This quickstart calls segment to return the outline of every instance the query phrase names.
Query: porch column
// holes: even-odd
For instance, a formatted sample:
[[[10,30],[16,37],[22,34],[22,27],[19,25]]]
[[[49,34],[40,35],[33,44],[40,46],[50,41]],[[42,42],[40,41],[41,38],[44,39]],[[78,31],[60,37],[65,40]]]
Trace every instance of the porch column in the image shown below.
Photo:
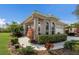
[[[26,27],[24,23],[23,26],[24,32],[23,30],[24,34],[23,32],[24,36],[26,33]]]
[[[49,20],[49,34],[51,34],[51,22]]]
[[[34,20],[34,39],[36,39],[36,37],[38,34],[38,19],[36,18],[34,18],[33,22]]]
[[[44,34],[45,30],[44,32],[44,26],[45,28],[44,24],[44,20],[41,20],[40,23],[40,33],[43,34]]]

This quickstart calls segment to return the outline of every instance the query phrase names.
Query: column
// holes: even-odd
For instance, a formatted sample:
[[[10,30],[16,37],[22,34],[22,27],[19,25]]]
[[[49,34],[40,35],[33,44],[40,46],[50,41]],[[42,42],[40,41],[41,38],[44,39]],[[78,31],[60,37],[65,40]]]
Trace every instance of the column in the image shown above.
[[[44,24],[43,27],[43,34],[46,34],[46,19],[44,19],[43,24]]]
[[[24,36],[26,32],[26,27],[24,23],[23,26],[24,32],[23,30],[24,34],[23,32]]]
[[[44,21],[42,19],[40,22],[40,33],[43,34],[44,32]]]
[[[36,39],[36,37],[38,34],[38,19],[36,18],[34,18],[33,22],[34,20],[34,39]]]
[[[49,20],[49,34],[51,34],[51,22]]]

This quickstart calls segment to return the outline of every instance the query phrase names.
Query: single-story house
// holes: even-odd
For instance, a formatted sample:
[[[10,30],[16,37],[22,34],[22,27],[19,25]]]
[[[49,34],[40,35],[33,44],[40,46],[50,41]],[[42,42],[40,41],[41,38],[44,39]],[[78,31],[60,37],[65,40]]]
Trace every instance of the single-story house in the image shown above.
[[[24,33],[25,35],[27,31],[29,26],[34,29],[33,39],[37,39],[35,38],[39,35],[42,35],[47,34],[48,35],[60,33],[63,34],[64,33],[64,29],[66,28],[64,28],[66,24],[62,22],[56,17],[52,15],[46,15],[39,13],[41,12],[34,11],[36,12],[33,12],[31,16],[26,19],[22,24],[24,29]]]
[[[65,27],[65,29],[66,33],[72,36],[78,35],[79,37],[79,24],[78,26],[79,23],[76,23],[72,24],[68,26]]]

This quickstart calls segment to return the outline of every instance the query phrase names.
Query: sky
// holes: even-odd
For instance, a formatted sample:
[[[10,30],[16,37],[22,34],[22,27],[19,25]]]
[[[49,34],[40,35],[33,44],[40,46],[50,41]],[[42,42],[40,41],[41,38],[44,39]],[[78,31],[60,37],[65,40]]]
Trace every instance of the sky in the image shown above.
[[[72,13],[76,8],[77,5],[75,4],[0,4],[0,27],[3,25],[5,25],[5,23],[12,23],[10,22],[15,21],[19,23],[20,23],[27,19],[29,15],[30,16],[34,10],[37,10],[43,14],[50,14],[55,16],[59,18],[60,20],[61,21],[65,23],[70,24],[76,22],[77,20],[76,16],[73,14]]]

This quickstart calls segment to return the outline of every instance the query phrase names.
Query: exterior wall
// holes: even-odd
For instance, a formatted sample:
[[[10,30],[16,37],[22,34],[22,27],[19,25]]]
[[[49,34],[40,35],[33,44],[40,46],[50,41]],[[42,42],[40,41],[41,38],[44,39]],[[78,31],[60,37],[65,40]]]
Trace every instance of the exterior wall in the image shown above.
[[[46,34],[46,22],[50,23],[49,24],[49,34],[52,34],[52,25],[53,27],[51,20],[50,22],[45,20],[41,21],[40,22],[40,33],[42,34]],[[55,24],[55,34],[59,33],[63,34],[64,32],[64,26],[63,25],[59,25]]]
[[[33,22],[34,30],[34,38],[35,40],[38,34],[38,18],[33,18]]]
[[[64,26],[58,25],[56,25],[55,30],[55,34],[59,33],[63,34],[64,32]]]
[[[54,25],[52,24],[54,22],[55,25],[55,28],[54,30],[56,35],[59,32],[59,33],[64,33],[64,24],[62,26],[59,21],[55,20],[55,19],[45,18],[44,16],[43,18],[41,16],[39,18],[38,15],[35,14],[35,15],[32,15],[32,17],[29,19],[28,20],[31,20],[27,22],[27,25],[30,25],[34,29],[34,40],[38,36],[38,26],[39,26],[38,22],[39,22],[40,19],[40,34],[46,34],[46,22],[48,22],[49,23],[49,30],[48,30],[48,34],[52,34],[53,31],[52,31],[52,26]],[[23,26],[24,27],[24,33],[25,33],[26,29],[25,29],[26,27],[25,22]],[[31,24],[31,23],[33,23]],[[30,22],[30,23],[29,23]],[[59,23],[58,22],[59,22]],[[58,25],[59,24],[59,25]]]
[[[69,28],[69,33],[75,33],[76,28],[71,28],[70,30]]]
[[[45,24],[45,20],[41,20],[43,21],[40,21],[40,32],[41,34],[45,34],[46,30],[45,31],[46,25]]]

